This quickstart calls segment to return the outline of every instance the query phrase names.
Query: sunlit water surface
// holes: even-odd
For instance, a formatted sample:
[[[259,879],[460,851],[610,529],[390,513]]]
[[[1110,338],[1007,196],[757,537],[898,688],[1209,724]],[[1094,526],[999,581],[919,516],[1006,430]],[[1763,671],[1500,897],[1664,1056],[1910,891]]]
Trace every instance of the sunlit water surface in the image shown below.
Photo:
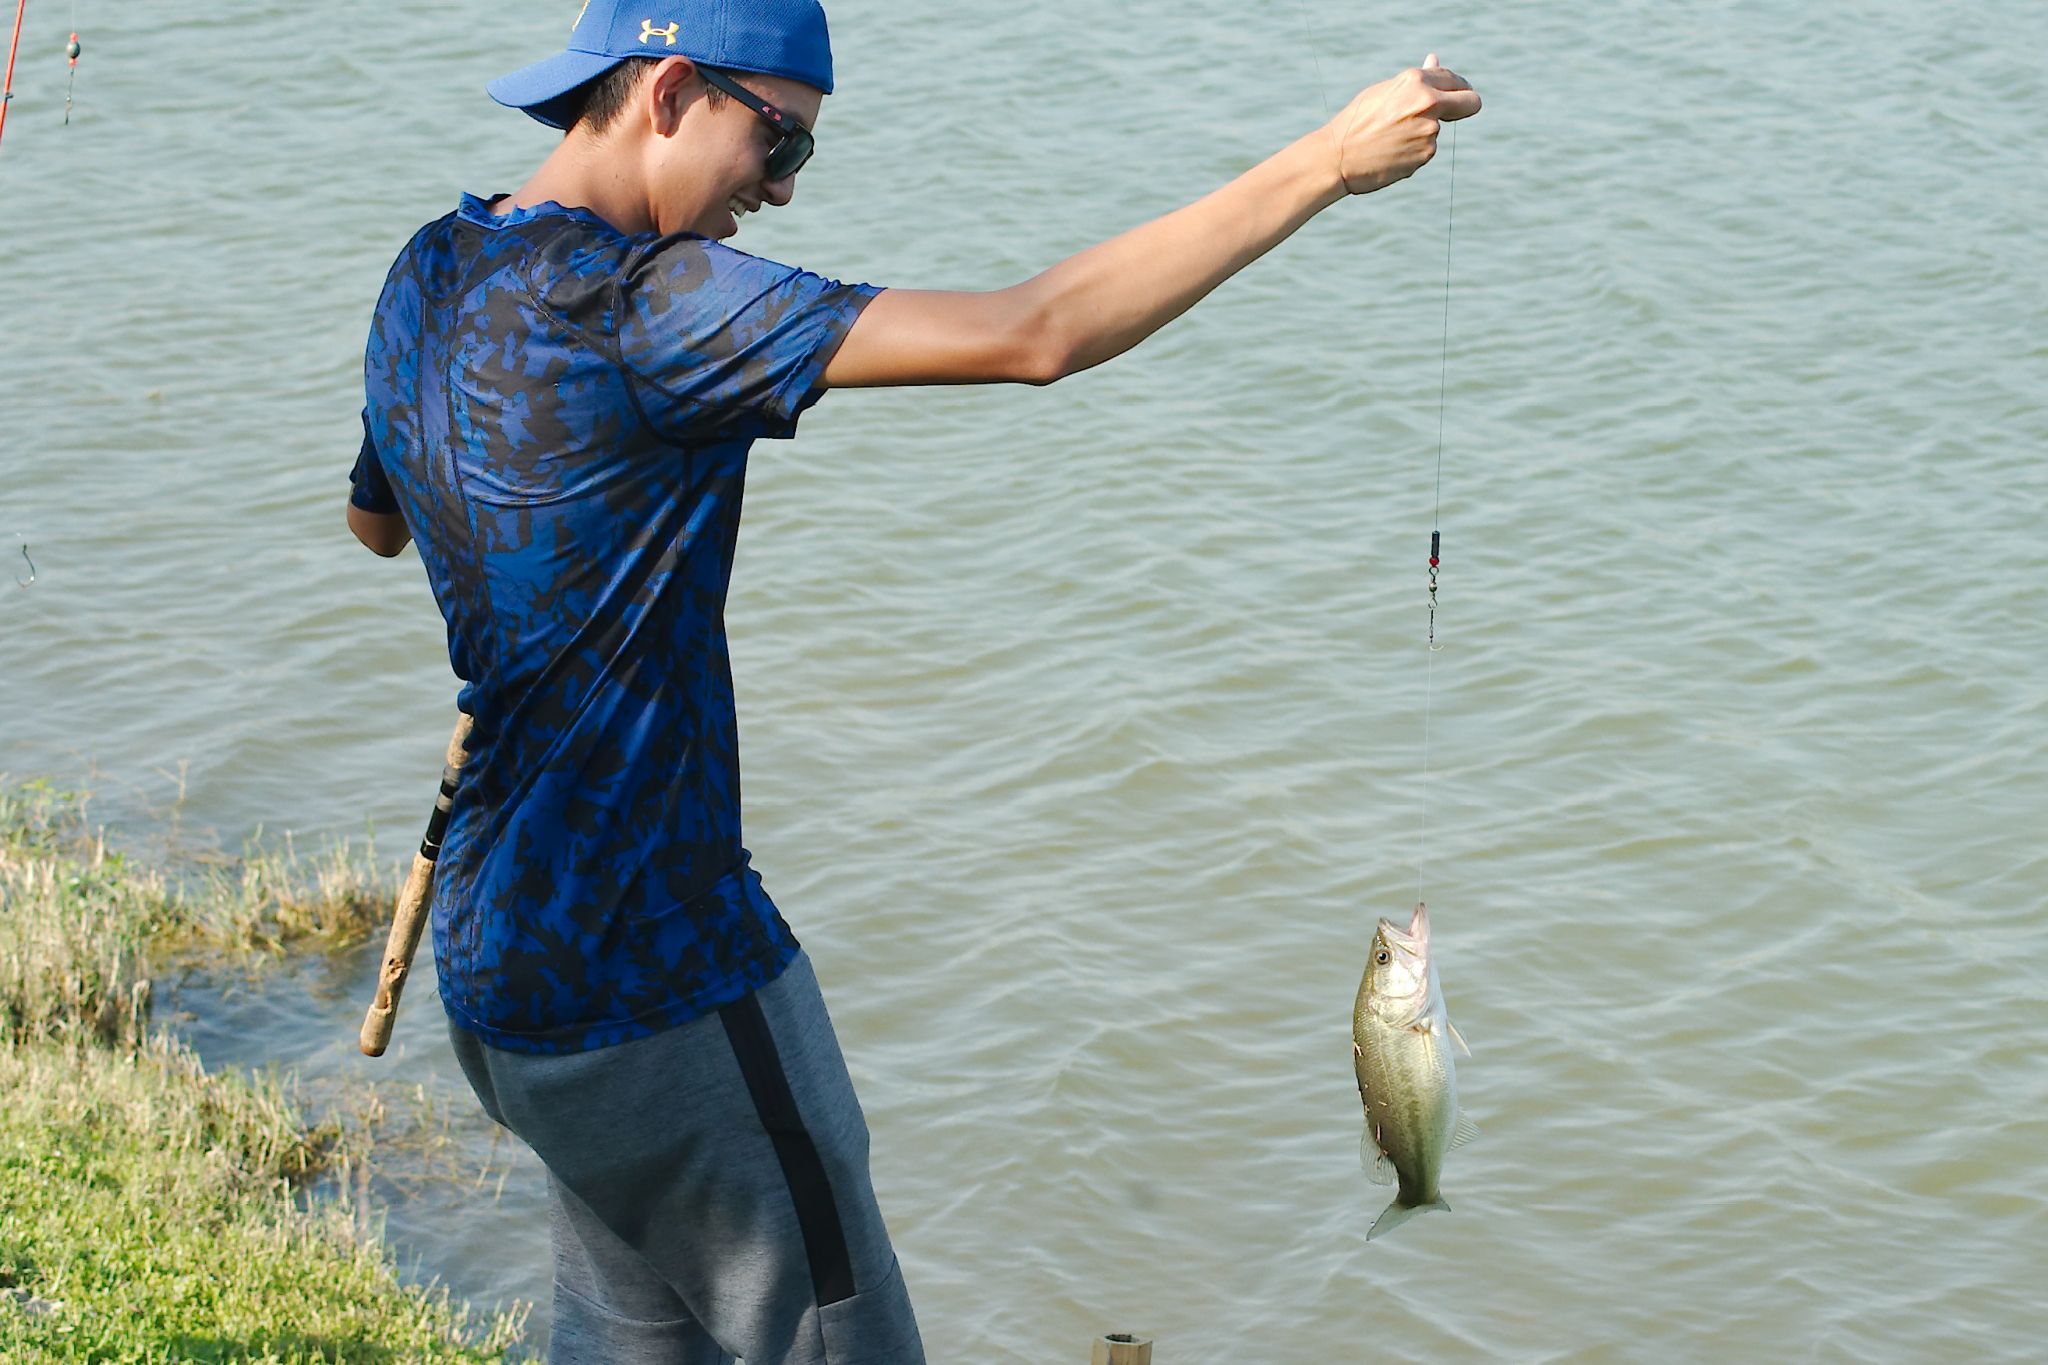
[[[744,741],[748,844],[818,966],[875,1133],[875,1175],[935,1361],[1079,1361],[1104,1329],[1154,1335],[1160,1362],[2037,1359],[2048,1270],[2048,449],[2047,6],[1742,3],[1420,8],[834,0],[840,81],[795,205],[749,222],[740,245],[839,277],[908,286],[995,288],[1200,194],[1322,118],[1325,102],[1437,49],[1484,90],[1488,111],[1458,134],[1449,352],[1441,350],[1449,154],[1408,185],[1331,212],[1133,356],[1049,389],[835,395],[755,460],[731,614]],[[519,182],[549,139],[478,88],[561,41],[574,6],[223,4],[83,9],[77,112],[62,126],[64,10],[32,4],[0,161],[0,545],[23,589],[0,579],[0,768],[84,785],[130,840],[240,843],[261,827],[309,841],[378,832],[387,859],[418,835],[453,712],[442,634],[416,558],[376,562],[341,530],[367,320],[386,266],[418,222]],[[1434,910],[1449,1008],[1476,1051],[1459,1080],[1485,1137],[1451,1157],[1444,1186],[1456,1210],[1365,1246],[1384,1193],[1360,1175],[1347,1017],[1373,918],[1406,912],[1421,889]],[[391,1059],[353,1051],[375,945],[351,959],[171,993],[209,1060],[427,1086],[482,1169],[490,1134],[452,1066],[431,992],[416,986]],[[545,1342],[548,1266],[538,1167],[518,1160],[503,1183],[390,1185],[389,1232],[405,1265],[485,1304],[536,1298],[534,1343]],[[1441,643],[1425,652],[1424,568],[1443,378]]]

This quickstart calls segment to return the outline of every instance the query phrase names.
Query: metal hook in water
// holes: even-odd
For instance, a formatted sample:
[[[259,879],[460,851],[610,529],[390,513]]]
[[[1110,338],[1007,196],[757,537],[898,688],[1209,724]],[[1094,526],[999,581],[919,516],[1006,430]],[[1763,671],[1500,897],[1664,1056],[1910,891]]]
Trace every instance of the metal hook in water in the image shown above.
[[[32,559],[29,555],[29,547],[24,541],[21,546],[21,555],[28,564],[29,568],[29,577],[25,580],[16,575],[16,581],[18,585],[25,588],[34,584],[37,580],[37,571]]]
[[[1436,637],[1436,623],[1438,600],[1438,580],[1440,564],[1441,542],[1441,530],[1432,529],[1428,562],[1428,586],[1427,590],[1428,628],[1427,646],[1430,653],[1440,652],[1442,648]]]

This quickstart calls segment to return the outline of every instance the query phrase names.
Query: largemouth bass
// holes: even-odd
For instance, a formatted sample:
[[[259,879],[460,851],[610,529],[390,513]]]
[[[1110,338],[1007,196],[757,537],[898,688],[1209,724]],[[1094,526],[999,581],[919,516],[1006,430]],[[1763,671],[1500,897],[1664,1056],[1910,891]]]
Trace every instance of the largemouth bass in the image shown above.
[[[1444,1153],[1477,1135],[1476,1126],[1459,1114],[1451,1045],[1470,1052],[1448,1019],[1430,949],[1427,911],[1419,903],[1406,930],[1380,918],[1354,1007],[1354,1067],[1366,1118],[1360,1156],[1375,1183],[1399,1185],[1396,1196],[1370,1228],[1368,1240],[1384,1235],[1418,1213],[1431,1209],[1450,1210],[1438,1186]]]

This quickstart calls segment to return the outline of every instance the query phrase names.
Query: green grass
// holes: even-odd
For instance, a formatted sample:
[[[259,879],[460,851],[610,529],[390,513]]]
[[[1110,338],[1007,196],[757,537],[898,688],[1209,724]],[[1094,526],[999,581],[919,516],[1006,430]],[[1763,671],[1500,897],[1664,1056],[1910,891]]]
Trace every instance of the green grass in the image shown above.
[[[358,1155],[338,1123],[309,1124],[276,1078],[207,1073],[188,1049],[148,1027],[150,957],[204,943],[271,949],[302,940],[361,936],[356,922],[387,899],[371,877],[344,859],[301,863],[291,850],[213,872],[184,888],[119,856],[83,824],[79,803],[41,786],[0,788],[0,1299],[0,1361],[418,1362],[499,1360],[520,1335],[520,1314],[481,1321],[443,1294],[399,1283],[388,1252],[345,1196],[309,1202],[303,1186],[314,1174]]]

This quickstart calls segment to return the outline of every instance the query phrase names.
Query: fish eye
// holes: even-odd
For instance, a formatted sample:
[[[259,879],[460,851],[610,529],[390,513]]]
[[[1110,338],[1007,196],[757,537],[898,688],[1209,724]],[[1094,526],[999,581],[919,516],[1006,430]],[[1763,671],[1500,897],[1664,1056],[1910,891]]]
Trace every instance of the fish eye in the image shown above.
[[[1390,960],[1390,954],[1388,950],[1384,948],[1380,948],[1375,954],[1374,960],[1377,965],[1387,965]]]

